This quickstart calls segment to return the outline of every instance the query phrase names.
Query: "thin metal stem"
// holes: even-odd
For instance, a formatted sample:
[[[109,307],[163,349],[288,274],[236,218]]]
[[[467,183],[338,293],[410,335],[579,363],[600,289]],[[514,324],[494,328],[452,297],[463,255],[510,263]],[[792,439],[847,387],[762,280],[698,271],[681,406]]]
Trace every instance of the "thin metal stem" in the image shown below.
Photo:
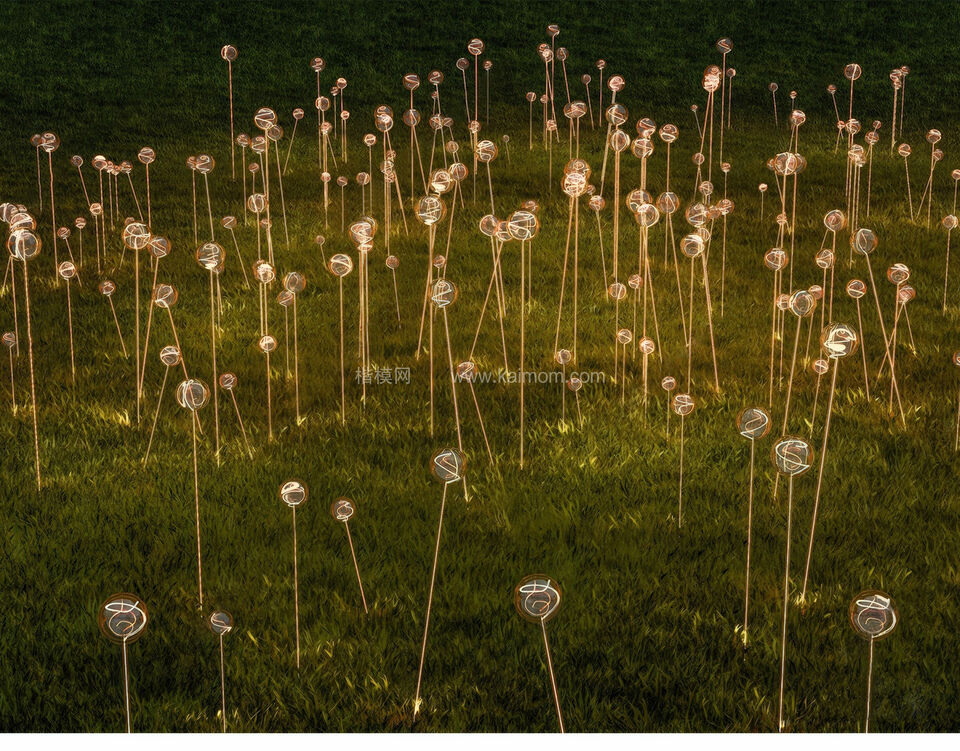
[[[540,622],[543,636],[548,668],[555,705],[556,710],[561,733],[565,733],[565,729],[562,716],[551,653],[545,623],[545,619],[541,618]]]
[[[839,359],[835,359],[831,379],[831,383],[825,420],[823,441],[820,452],[820,458],[811,525],[801,598],[801,602],[805,601],[813,548],[816,524],[827,448],[837,375],[839,368]]]
[[[443,487],[441,505],[431,575],[421,652],[414,706],[414,718],[416,718],[420,705],[420,693],[430,619],[440,544],[448,483],[445,483]]]
[[[223,635],[219,634],[219,641],[220,665],[221,689],[222,708],[221,712],[222,718],[222,731],[226,733],[226,714],[225,691],[225,677],[224,654],[224,648]]]
[[[203,606],[202,574],[201,553],[200,520],[198,466],[196,432],[196,420],[191,413],[192,440],[193,452],[193,465],[195,500],[195,512],[197,547],[198,573],[198,586],[199,604],[201,611]]]
[[[34,439],[36,483],[38,492],[41,487],[40,460],[39,451],[38,424],[33,347],[32,329],[27,261],[24,259],[24,280],[28,345],[28,357],[30,380],[31,403]],[[52,204],[52,191],[51,193],[51,206]]]
[[[755,451],[755,440],[750,440],[750,458],[748,504],[748,518],[746,564],[744,618],[743,641],[744,648],[748,647],[749,605],[750,575],[752,540],[753,497],[754,485]]]
[[[291,507],[292,513],[293,547],[294,594],[295,619],[296,666],[299,671],[300,665],[300,643],[299,620],[299,603],[298,580],[297,551],[297,540],[295,507]]]
[[[164,375],[160,391],[150,434],[147,447],[143,461],[144,467],[148,460],[157,423],[165,387],[170,368],[167,366],[164,371]]]
[[[787,622],[789,594],[789,575],[792,526],[793,475],[788,478],[788,500],[786,537],[783,604],[782,613],[781,648],[778,724],[778,731],[782,733],[784,726],[784,715],[783,711],[785,679]]]
[[[869,734],[869,726],[871,706],[872,682],[872,676],[874,657],[874,643],[875,639],[871,636],[869,643],[868,675],[867,682],[866,709],[864,732]]]
[[[345,520],[345,526],[352,558],[358,580],[360,591],[365,613],[369,612],[363,588],[360,572],[351,534],[349,528],[349,524]]]
[[[125,636],[122,641],[122,654],[123,674],[124,688],[127,734],[132,733],[130,700],[129,685],[129,677],[127,651],[127,642]]]

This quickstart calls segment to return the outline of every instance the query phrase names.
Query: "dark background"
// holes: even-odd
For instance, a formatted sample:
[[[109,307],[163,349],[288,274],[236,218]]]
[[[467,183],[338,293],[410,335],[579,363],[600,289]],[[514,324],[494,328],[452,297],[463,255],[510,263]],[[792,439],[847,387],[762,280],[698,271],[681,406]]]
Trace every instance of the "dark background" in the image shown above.
[[[907,118],[919,111],[942,127],[952,116],[960,73],[952,31],[960,19],[956,2],[730,2],[720,3],[656,2],[347,2],[231,3],[142,2],[7,2],[0,5],[2,96],[0,100],[0,143],[14,143],[36,132],[57,127],[86,147],[138,147],[148,140],[156,146],[218,124],[226,111],[226,64],[219,57],[220,46],[229,42],[239,49],[233,77],[238,128],[250,129],[254,108],[268,104],[283,113],[297,105],[314,114],[315,76],[307,64],[317,54],[325,59],[324,91],[341,75],[348,79],[347,102],[357,118],[362,108],[388,102],[397,109],[403,106],[402,74],[439,68],[447,77],[446,93],[455,95],[461,78],[454,64],[473,35],[487,43],[484,57],[494,61],[492,84],[495,96],[523,108],[526,89],[542,90],[542,72],[535,45],[548,40],[546,24],[559,23],[558,45],[569,49],[568,71],[575,81],[574,96],[584,96],[578,78],[585,71],[596,77],[595,59],[607,59],[605,77],[614,71],[627,77],[626,94],[634,109],[649,106],[664,118],[700,99],[699,74],[715,58],[715,40],[728,35],[735,43],[728,62],[737,69],[734,106],[743,113],[770,106],[766,83],[778,81],[781,109],[793,88],[808,116],[835,119],[824,87],[836,83],[841,103],[849,90],[841,76],[844,64],[858,61],[865,71],[855,88],[865,111],[887,112],[891,90],[887,74],[894,65],[909,65]],[[458,107],[447,107],[457,119]]]

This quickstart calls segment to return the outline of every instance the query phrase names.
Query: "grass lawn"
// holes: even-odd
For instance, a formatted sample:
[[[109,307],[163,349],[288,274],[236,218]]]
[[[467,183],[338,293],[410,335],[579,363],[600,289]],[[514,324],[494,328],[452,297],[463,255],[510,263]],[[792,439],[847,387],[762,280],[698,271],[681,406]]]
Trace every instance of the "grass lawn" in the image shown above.
[[[785,709],[790,731],[862,730],[868,649],[849,626],[847,607],[858,591],[876,587],[894,596],[902,623],[875,649],[871,730],[956,732],[960,515],[954,446],[960,285],[952,281],[946,313],[941,310],[946,233],[938,222],[951,208],[958,131],[946,32],[958,12],[950,5],[739,4],[715,13],[693,5],[472,4],[452,15],[441,4],[233,5],[129,4],[95,13],[80,4],[2,6],[0,68],[12,93],[0,100],[0,199],[25,203],[34,214],[45,250],[29,267],[43,488],[35,492],[21,267],[17,269],[22,356],[16,361],[16,414],[4,389],[0,422],[0,728],[7,731],[116,731],[124,725],[120,650],[97,631],[97,606],[115,591],[137,592],[150,610],[148,632],[128,650],[136,731],[219,731],[218,644],[203,620],[214,606],[231,611],[237,626],[226,642],[227,724],[233,731],[555,731],[556,725],[541,633],[513,609],[513,588],[526,573],[545,572],[561,585],[565,603],[548,630],[566,728],[573,731],[775,731],[787,494],[774,499],[770,447],[781,426],[786,383],[775,395],[773,434],[757,444],[749,651],[741,649],[749,447],[733,426],[741,407],[767,404],[772,278],[761,257],[776,241],[777,194],[765,160],[788,147],[789,89],[809,116],[799,140],[809,166],[798,181],[794,288],[823,282],[813,259],[823,240],[823,214],[844,206],[844,151],[834,154],[835,116],[824,86],[836,82],[842,111],[849,96],[842,65],[856,58],[866,71],[854,92],[854,116],[883,122],[872,168],[871,226],[881,242],[871,258],[888,327],[895,288],[883,277],[895,261],[909,265],[918,296],[908,307],[915,352],[901,320],[897,367],[906,425],[887,413],[888,377],[876,378],[884,347],[872,295],[861,300],[873,400],[866,401],[860,355],[844,361],[838,377],[807,609],[790,608]],[[640,355],[628,359],[624,402],[613,372],[613,309],[604,292],[596,220],[583,202],[580,214],[578,369],[607,375],[580,391],[583,425],[557,382],[526,387],[526,466],[518,468],[520,396],[516,384],[477,383],[476,394],[495,459],[489,464],[469,389],[457,386],[471,500],[454,484],[448,491],[419,718],[410,720],[442,488],[427,471],[432,452],[457,443],[442,319],[435,322],[436,425],[430,436],[430,358],[414,356],[427,261],[427,233],[411,213],[409,131],[398,121],[406,101],[401,74],[444,70],[441,99],[471,170],[456,61],[473,35],[484,38],[493,63],[491,123],[481,132],[502,146],[491,172],[498,217],[504,218],[528,198],[541,203],[525,342],[526,370],[551,371],[569,204],[557,188],[567,152],[565,121],[550,169],[534,118],[535,149],[528,150],[527,90],[543,90],[543,67],[534,50],[555,20],[569,49],[572,95],[583,98],[579,77],[601,55],[627,79],[628,133],[641,115],[678,125],[670,182],[686,208],[692,197],[698,139],[689,104],[706,105],[699,79],[722,35],[734,37],[734,117],[723,146],[735,210],[727,222],[724,309],[720,316],[721,230],[717,225],[708,261],[721,391],[715,394],[702,284],[697,282],[692,393],[699,407],[685,422],[683,526],[677,529],[679,435],[675,415],[665,438],[664,374],[685,381],[686,358],[672,257],[665,265],[663,220],[649,234],[663,360],[651,357],[646,408]],[[77,375],[71,383],[65,284],[55,282],[46,163],[40,212],[31,135],[48,129],[63,140],[54,157],[57,224],[88,214],[71,154],[82,154],[87,187],[97,192],[93,155],[132,160],[144,144],[158,150],[151,176],[153,230],[172,241],[158,277],[181,292],[173,313],[190,373],[211,385],[209,282],[196,262],[188,155],[206,152],[218,161],[209,181],[217,241],[227,250],[217,362],[240,378],[236,396],[255,454],[248,460],[230,401],[221,393],[222,463],[213,458],[213,404],[203,408],[199,455],[205,610],[198,612],[190,419],[173,398],[179,372],[168,378],[149,464],[141,465],[163,375],[156,351],[173,340],[167,319],[154,317],[140,426],[136,419],[133,358],[122,357],[108,304],[95,285],[109,275],[127,348],[135,341],[133,258],[121,255],[122,218],[138,211],[123,176],[102,278],[97,275],[92,224],[83,233],[82,287],[71,284]],[[347,423],[341,427],[337,285],[313,240],[324,233],[323,253],[357,253],[340,228],[340,192],[332,183],[329,228],[325,223],[316,147],[315,79],[306,62],[317,53],[328,59],[322,88],[348,77],[349,143],[345,212],[348,223],[362,214],[355,173],[369,168],[362,135],[373,130],[372,107],[388,102],[398,118],[392,136],[410,232],[395,211],[391,236],[402,325],[397,326],[392,277],[385,266],[382,180],[372,190],[379,230],[370,259],[370,352],[375,368],[410,369],[410,384],[370,384],[364,408],[357,379],[357,271],[344,284]],[[301,270],[308,282],[298,301],[302,424],[296,425],[278,283],[268,291],[270,328],[281,344],[270,360],[275,442],[267,441],[264,356],[257,350],[258,304],[218,218],[238,214],[237,239],[248,270],[257,253],[256,227],[242,224],[241,183],[230,179],[225,65],[216,52],[229,41],[241,51],[234,72],[237,131],[252,132],[255,107],[275,106],[289,141],[292,107],[304,106],[284,184],[289,244],[272,184],[272,227],[278,274]],[[447,275],[460,289],[448,320],[455,363],[469,354],[491,267],[488,242],[476,229],[489,204],[485,172],[464,182],[465,207],[456,206]],[[929,170],[927,128],[943,131],[930,228],[908,218],[903,159],[889,155],[892,66],[910,64],[905,128],[915,205]],[[816,390],[804,325],[788,429],[821,445],[828,378]],[[277,490],[291,476],[308,484],[311,498],[297,514],[302,665],[295,670],[291,517]],[[801,585],[817,468],[794,482],[792,580]],[[510,367],[519,361],[520,246],[503,247]],[[857,323],[844,283],[868,272],[861,256],[849,267],[846,231],[839,236],[833,320]],[[364,615],[345,533],[328,511],[339,495],[357,503],[350,527],[371,611]],[[637,271],[638,227],[620,204],[620,278]],[[481,371],[503,366],[495,317],[485,322],[474,356]],[[604,135],[586,124],[580,146],[599,188]],[[612,160],[604,187],[603,244],[609,269],[613,239]],[[646,180],[654,195],[664,190],[665,146],[658,138]],[[627,152],[622,159],[621,200],[640,183],[640,162]],[[10,286],[0,291],[0,329],[13,329]],[[569,277],[560,346],[571,347]],[[766,83],[779,80],[777,130]],[[788,315],[783,354],[787,371],[795,319]],[[146,200],[143,168],[132,173],[141,204]],[[206,238],[206,200],[199,193],[199,234]],[[760,221],[759,181],[771,184]],[[430,111],[425,85],[415,94],[420,111]],[[685,298],[689,263],[680,257]],[[677,239],[689,228],[677,213]],[[436,248],[445,253],[446,220]]]

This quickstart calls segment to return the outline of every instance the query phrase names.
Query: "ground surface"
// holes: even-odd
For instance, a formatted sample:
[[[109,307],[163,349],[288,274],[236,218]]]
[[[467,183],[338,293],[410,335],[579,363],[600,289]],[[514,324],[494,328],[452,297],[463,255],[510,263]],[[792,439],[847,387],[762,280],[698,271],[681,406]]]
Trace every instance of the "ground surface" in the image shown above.
[[[30,411],[1,417],[0,726],[6,730],[114,731],[123,727],[120,652],[98,634],[96,608],[113,591],[136,591],[151,610],[148,632],[130,650],[134,727],[143,731],[212,731],[219,728],[217,644],[197,612],[190,425],[167,387],[150,464],[140,465],[162,375],[155,348],[171,341],[166,320],[154,320],[142,423],[136,427],[132,360],[122,359],[106,300],[97,294],[92,233],[84,231],[83,287],[72,286],[78,384],[71,386],[64,285],[54,285],[48,194],[38,213],[31,133],[51,129],[64,141],[55,158],[58,224],[83,214],[82,192],[68,156],[82,153],[87,184],[94,190],[93,154],[132,159],[143,144],[160,154],[151,175],[154,230],[171,238],[174,250],[160,270],[182,293],[174,312],[188,365],[210,383],[208,283],[195,262],[187,155],[206,150],[218,159],[211,181],[215,217],[240,212],[240,184],[230,181],[223,42],[241,49],[235,75],[238,128],[250,132],[254,107],[274,105],[289,135],[291,107],[306,106],[284,183],[290,244],[273,206],[278,269],[304,272],[309,283],[299,302],[301,424],[296,426],[276,284],[270,294],[270,324],[282,344],[271,362],[276,442],[267,444],[264,359],[256,350],[257,302],[218,223],[216,236],[228,248],[218,362],[239,375],[238,401],[256,453],[247,460],[229,401],[221,400],[222,466],[213,461],[211,404],[204,409],[199,458],[206,604],[231,610],[238,626],[226,643],[228,725],[232,730],[459,730],[552,731],[556,728],[540,633],[513,611],[512,588],[527,572],[547,572],[563,586],[564,607],[549,629],[566,728],[579,731],[766,731],[775,730],[786,503],[773,501],[769,436],[757,448],[750,652],[741,650],[748,446],[733,430],[736,412],[767,397],[771,279],[760,258],[775,241],[773,181],[763,162],[786,147],[787,130],[774,128],[766,82],[778,79],[781,118],[792,87],[809,116],[799,144],[810,165],[799,181],[795,285],[822,281],[812,259],[823,238],[822,214],[843,206],[844,160],[833,153],[835,117],[824,85],[841,82],[842,64],[857,58],[866,72],[853,109],[862,122],[882,119],[868,223],[881,238],[873,263],[889,325],[894,288],[880,277],[892,262],[908,263],[919,295],[909,308],[916,355],[901,337],[897,366],[907,426],[886,413],[887,378],[875,381],[883,345],[871,298],[862,307],[874,400],[866,403],[861,361],[846,361],[839,372],[808,610],[791,609],[785,712],[794,731],[855,731],[863,722],[867,648],[847,624],[848,601],[866,586],[888,590],[898,604],[902,624],[875,652],[873,728],[887,730],[956,730],[958,512],[953,444],[959,287],[941,313],[945,232],[935,224],[950,209],[955,147],[954,73],[941,38],[950,6],[920,6],[905,19],[902,6],[739,6],[725,15],[685,6],[532,6],[526,10],[475,3],[451,18],[437,6],[339,6],[324,12],[245,5],[231,11],[159,6],[112,8],[105,17],[73,7],[3,6],[0,24],[17,43],[0,49],[0,66],[12,94],[0,102],[1,198],[27,203],[38,215],[45,251],[30,267],[44,489],[34,492]],[[550,185],[544,151],[529,152],[524,91],[542,87],[543,70],[533,52],[549,21],[560,23],[574,80],[600,55],[627,78],[630,115],[679,124],[671,179],[685,206],[691,198],[696,132],[688,104],[705,105],[698,78],[724,33],[735,38],[734,119],[724,144],[735,211],[728,223],[724,313],[714,310],[721,390],[714,395],[702,291],[699,285],[692,392],[700,407],[685,423],[684,527],[676,529],[679,436],[665,440],[662,374],[682,376],[685,360],[672,264],[663,265],[663,223],[650,235],[664,362],[650,361],[651,400],[645,415],[640,359],[629,362],[625,405],[612,378],[612,308],[604,299],[594,216],[581,211],[579,369],[608,373],[608,382],[581,391],[583,425],[562,421],[559,385],[527,388],[527,466],[518,469],[519,396],[514,385],[476,386],[495,461],[489,467],[469,391],[459,388],[471,501],[455,486],[448,498],[419,720],[410,720],[441,489],[427,474],[430,453],[456,441],[444,343],[437,328],[437,430],[429,435],[429,359],[413,358],[427,256],[424,228],[393,219],[402,328],[396,326],[391,278],[383,264],[383,223],[371,261],[371,355],[382,369],[411,367],[410,385],[369,385],[365,410],[356,381],[356,271],[346,284],[348,425],[340,427],[336,283],[324,270],[313,236],[326,234],[325,253],[354,252],[341,232],[337,192],[325,230],[317,168],[311,55],[325,55],[324,89],[341,73],[350,80],[350,177],[368,164],[359,136],[371,130],[373,105],[405,106],[400,74],[444,69],[443,101],[464,144],[460,77],[453,64],[472,35],[484,37],[495,66],[492,135],[510,134],[510,151],[492,165],[498,216],[530,197],[542,202],[526,343],[528,368],[550,370],[568,205]],[[455,360],[468,355],[490,268],[488,245],[475,229],[489,197],[469,178],[454,227],[449,275],[461,288],[449,322]],[[947,156],[936,172],[932,229],[908,220],[902,159],[889,157],[890,67],[911,64],[904,139],[912,144],[913,202],[926,180],[926,128],[940,127]],[[117,223],[108,234],[108,268],[127,345],[134,340],[131,254],[120,265],[120,218],[137,212],[123,181]],[[298,516],[302,666],[294,669],[291,516],[276,496],[281,482],[295,475],[309,484],[311,497]],[[792,582],[800,585],[816,477],[813,471],[795,486]],[[351,528],[372,612],[363,615],[344,531],[327,510],[340,494],[354,498],[359,508]],[[802,340],[789,430],[809,435],[815,388]],[[515,243],[504,250],[510,364],[519,352],[519,255]],[[862,258],[850,270],[842,234],[833,318],[855,322],[857,310],[841,290],[848,277],[867,274]],[[494,319],[489,319],[475,354],[483,370],[501,365]],[[620,262],[635,272],[637,230],[623,210]],[[603,136],[586,128],[581,153],[599,173]],[[409,193],[408,132],[394,129],[403,191]],[[663,190],[664,148],[658,140],[648,179],[654,193]],[[247,264],[257,255],[253,224],[236,232]],[[29,399],[26,357],[16,363],[17,403]],[[710,255],[711,290],[717,307],[721,259],[716,241]],[[639,185],[639,162],[624,157],[623,192]],[[0,327],[13,326],[9,288],[0,295]],[[613,238],[610,206],[601,217],[608,265]],[[345,216],[360,215],[360,192],[351,180]],[[567,154],[563,141],[554,151],[554,184]],[[771,183],[761,224],[757,183]],[[813,440],[820,447],[825,380]],[[133,176],[142,202],[145,188],[140,165]],[[773,424],[782,420],[783,393],[778,391]],[[612,201],[611,164],[603,193]]]

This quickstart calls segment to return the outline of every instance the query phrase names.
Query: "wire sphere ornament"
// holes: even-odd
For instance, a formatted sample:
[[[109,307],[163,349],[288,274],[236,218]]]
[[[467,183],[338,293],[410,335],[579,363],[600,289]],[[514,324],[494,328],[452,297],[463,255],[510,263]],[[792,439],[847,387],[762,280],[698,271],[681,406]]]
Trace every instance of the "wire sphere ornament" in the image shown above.
[[[128,593],[118,593],[107,599],[99,608],[98,621],[99,628],[105,637],[114,643],[132,643],[142,636],[150,619],[146,606],[138,596]]]
[[[279,489],[278,494],[281,501],[289,507],[294,508],[301,506],[307,501],[309,493],[307,486],[301,481],[297,479],[290,479],[282,484]]]
[[[756,440],[764,438],[770,432],[771,422],[770,416],[764,409],[757,407],[748,407],[741,410],[736,419],[737,430],[741,436],[749,440]]]
[[[435,452],[430,459],[430,470],[433,477],[438,481],[444,484],[451,484],[459,481],[463,478],[466,462],[464,455],[456,448],[444,448]]]
[[[331,506],[330,512],[334,519],[340,522],[346,522],[351,519],[355,512],[355,504],[350,498],[342,497],[335,500]]]
[[[226,635],[232,631],[234,627],[234,621],[233,617],[228,611],[218,610],[210,614],[207,621],[208,628],[216,635],[221,637]]]
[[[851,625],[856,633],[866,640],[878,640],[884,638],[893,632],[899,621],[898,612],[893,599],[885,593],[879,590],[865,590],[857,595],[851,602],[849,608],[849,616]]]
[[[562,596],[559,586],[552,578],[542,574],[533,574],[524,577],[516,586],[514,592],[514,604],[519,615],[527,621],[538,623],[550,621],[556,614],[560,608]]]
[[[825,327],[820,336],[820,343],[822,351],[831,359],[838,359],[847,357],[855,353],[859,346],[859,337],[856,329],[846,323],[836,322]]]
[[[804,438],[788,435],[781,438],[775,443],[771,451],[771,457],[776,469],[779,474],[790,477],[795,477],[803,474],[811,468],[814,454],[812,446]]]

